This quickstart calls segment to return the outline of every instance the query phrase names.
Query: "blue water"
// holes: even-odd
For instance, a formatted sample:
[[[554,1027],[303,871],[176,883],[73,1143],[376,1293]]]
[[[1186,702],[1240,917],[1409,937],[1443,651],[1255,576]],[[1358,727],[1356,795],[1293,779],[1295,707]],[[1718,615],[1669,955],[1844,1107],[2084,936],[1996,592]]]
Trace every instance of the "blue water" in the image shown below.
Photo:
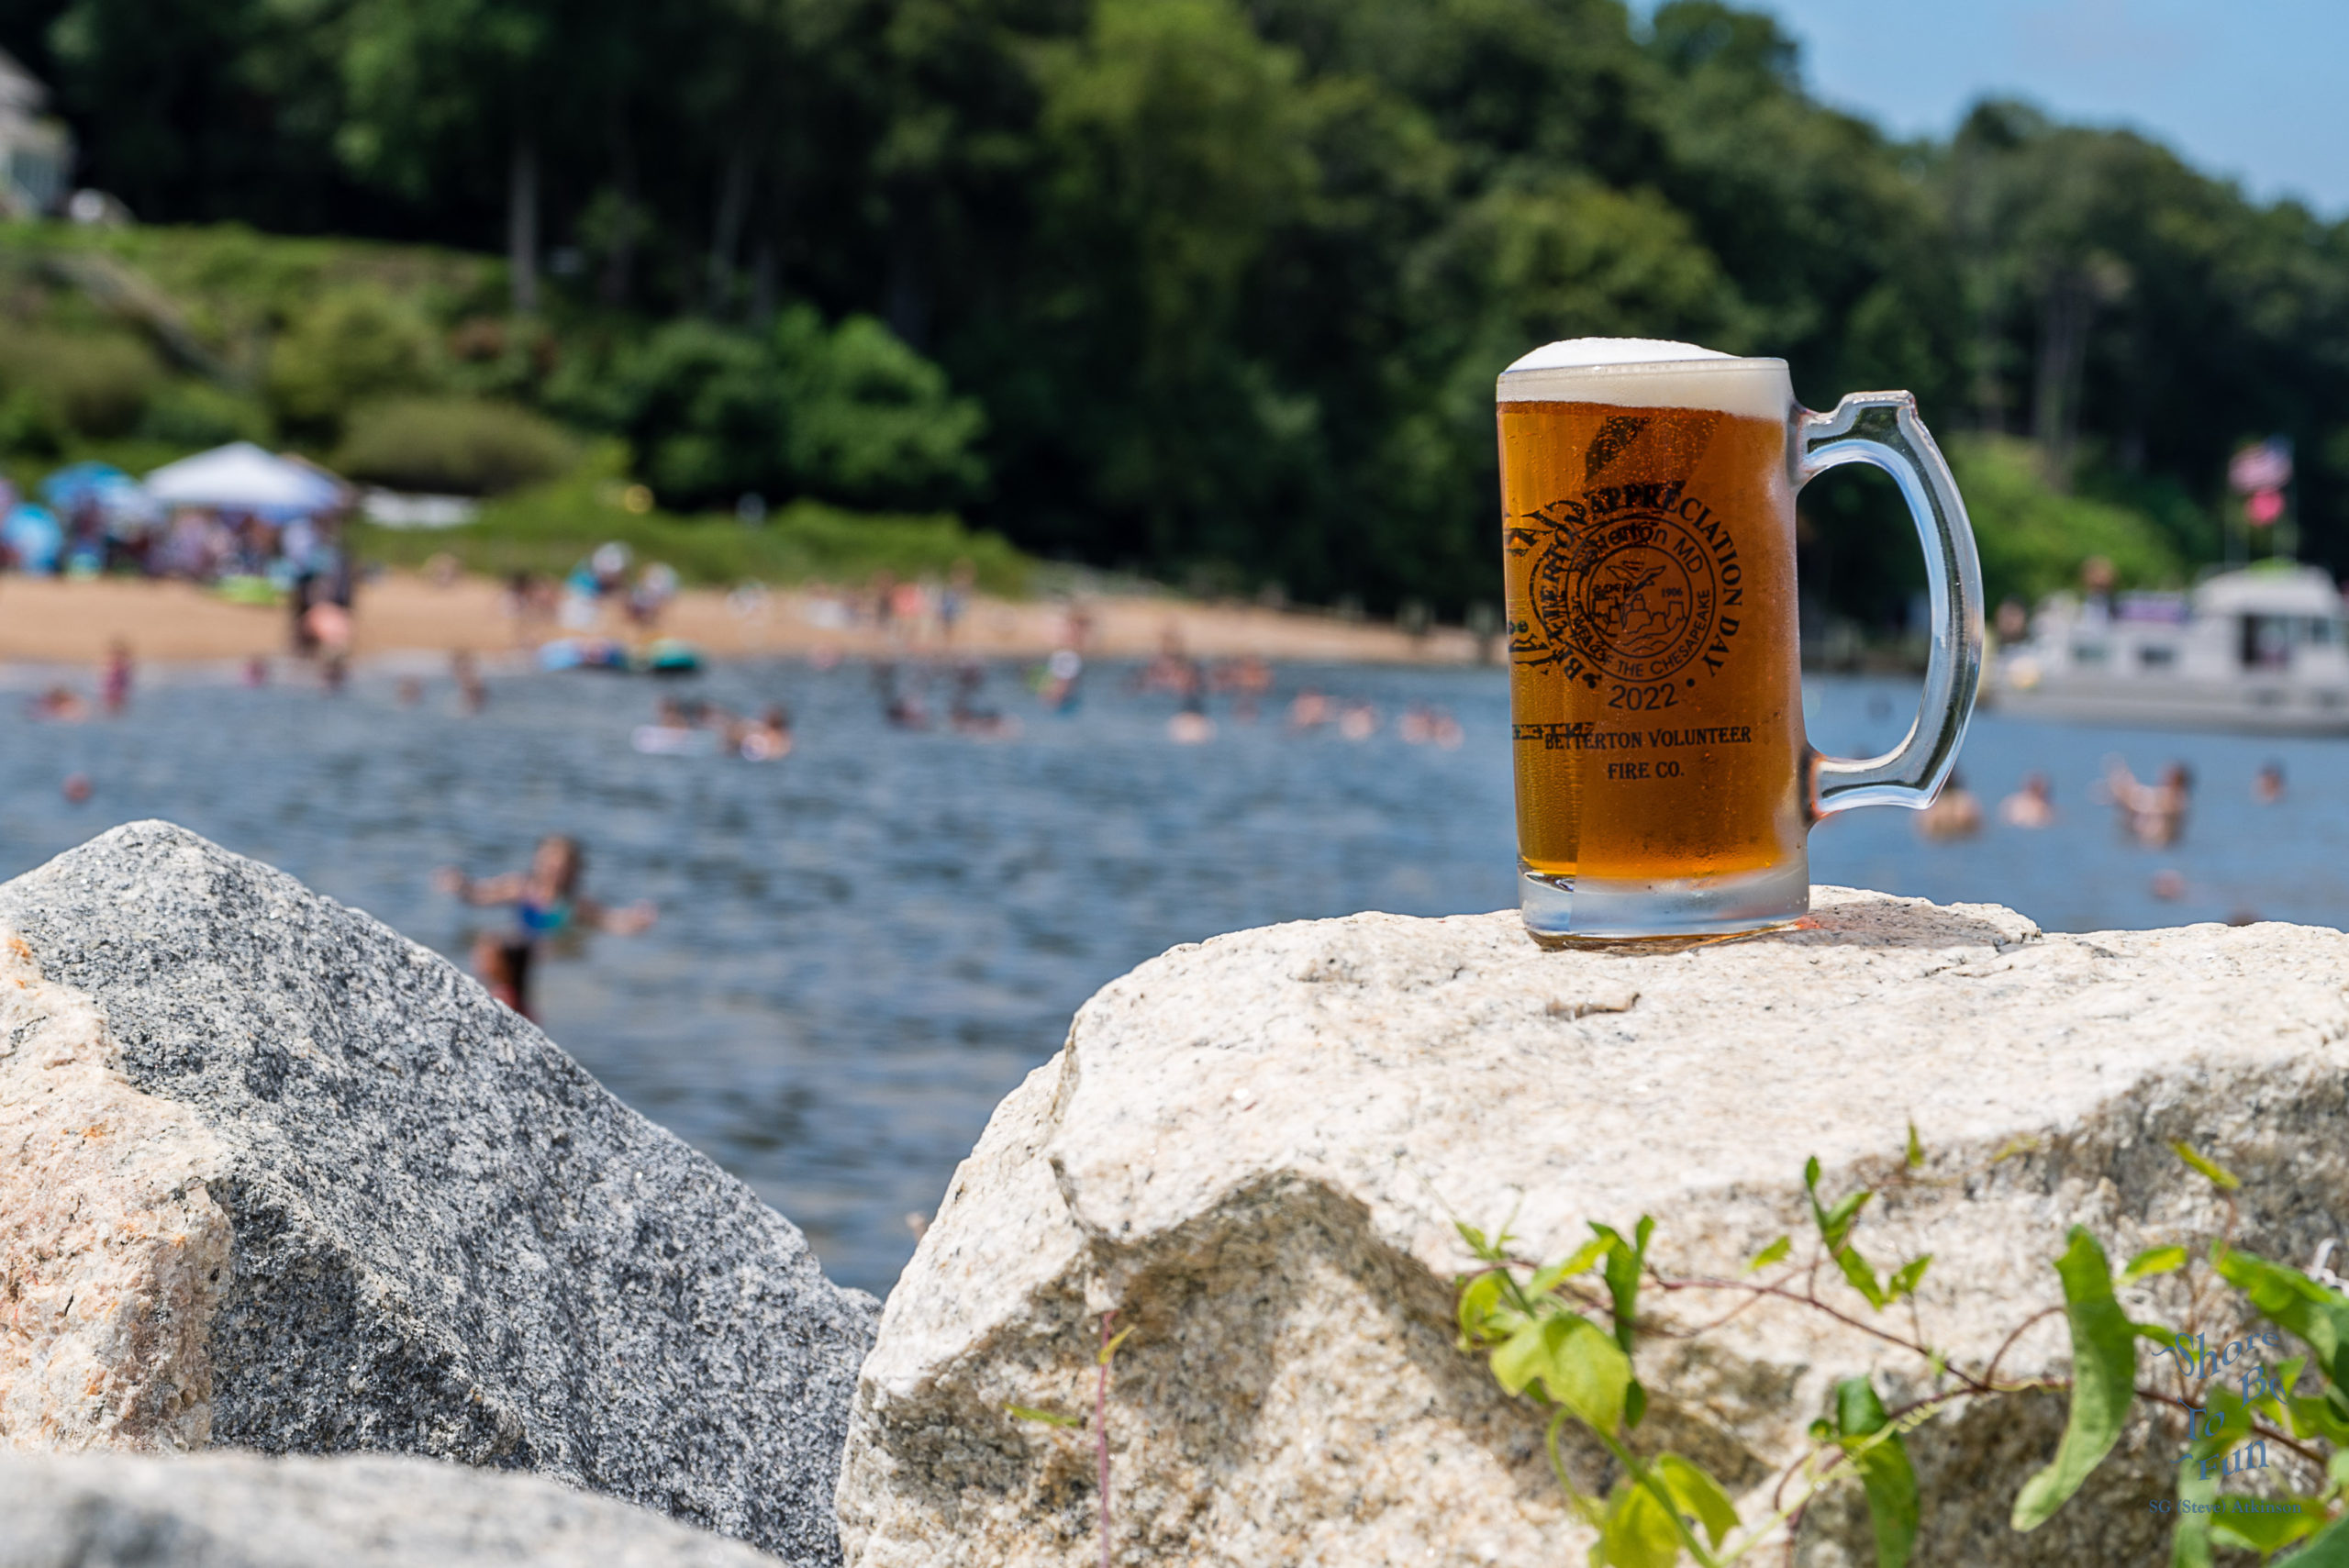
[[[575,832],[590,848],[589,890],[607,901],[654,900],[661,919],[642,936],[593,936],[540,965],[540,1006],[547,1029],[615,1092],[735,1171],[805,1229],[836,1278],[883,1292],[912,1250],[907,1214],[929,1214],[998,1098],[1059,1046],[1074,1008],[1104,982],[1171,945],[1241,927],[1371,908],[1429,915],[1502,907],[1513,898],[1505,684],[1497,672],[1285,668],[1263,717],[1246,724],[1218,700],[1216,740],[1194,748],[1168,743],[1172,698],[1128,692],[1122,671],[1097,671],[1074,716],[1048,717],[1000,670],[987,695],[1023,724],[1009,741],[890,730],[880,722],[867,671],[779,664],[731,667],[673,690],[743,707],[781,700],[795,710],[799,746],[784,763],[636,755],[628,740],[657,694],[640,681],[583,674],[495,679],[485,715],[461,716],[444,681],[403,707],[388,676],[360,676],[345,695],[183,681],[145,686],[120,720],[35,725],[9,695],[0,715],[0,875],[12,875],[118,821],[161,815],[276,865],[461,961],[484,917],[432,889],[435,865],[484,873],[519,865],[541,831]],[[1961,763],[1988,807],[2030,767],[2054,774],[2062,821],[2035,835],[1992,824],[1973,842],[1925,844],[1908,812],[1868,810],[1829,820],[1814,836],[1814,876],[1936,898],[2008,902],[2054,929],[2172,924],[2239,913],[2337,925],[2349,908],[2349,750],[2340,743],[2058,729],[1984,714]],[[2195,767],[2200,789],[2184,843],[2165,852],[2130,847],[2085,794],[2106,751],[2122,753],[2142,776],[2174,757]],[[1814,740],[1831,750],[1879,749],[1898,737],[1914,696],[1898,682],[1824,680],[1807,693]],[[1303,684],[1377,706],[1383,724],[1368,741],[1284,732],[1281,706]],[[1402,744],[1392,721],[1414,702],[1448,707],[1468,737],[1458,751]],[[2271,757],[2287,767],[2291,793],[2272,808],[2250,803],[2252,773]],[[59,786],[73,772],[91,777],[94,797],[72,806]],[[2186,879],[2175,902],[2150,891],[2165,868]]]

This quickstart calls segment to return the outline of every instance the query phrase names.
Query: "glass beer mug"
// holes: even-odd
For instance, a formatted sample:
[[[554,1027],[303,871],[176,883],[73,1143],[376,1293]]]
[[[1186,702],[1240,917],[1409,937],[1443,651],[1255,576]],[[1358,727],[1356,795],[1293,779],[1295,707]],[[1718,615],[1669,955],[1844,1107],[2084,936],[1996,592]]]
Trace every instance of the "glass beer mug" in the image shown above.
[[[1978,689],[1983,634],[1979,562],[1953,478],[1907,393],[1854,393],[1825,415],[1797,405],[1786,362],[1652,340],[1588,339],[1552,344],[1512,363],[1497,382],[1514,768],[1523,920],[1538,940],[1700,936],[1764,929],[1804,915],[1810,900],[1806,831],[1819,817],[1860,805],[1928,806],[1951,771]],[[1920,711],[1903,742],[1885,756],[1850,761],[1811,751],[1801,718],[1794,495],[1818,473],[1851,462],[1876,464],[1897,481],[1925,546],[1932,640]]]

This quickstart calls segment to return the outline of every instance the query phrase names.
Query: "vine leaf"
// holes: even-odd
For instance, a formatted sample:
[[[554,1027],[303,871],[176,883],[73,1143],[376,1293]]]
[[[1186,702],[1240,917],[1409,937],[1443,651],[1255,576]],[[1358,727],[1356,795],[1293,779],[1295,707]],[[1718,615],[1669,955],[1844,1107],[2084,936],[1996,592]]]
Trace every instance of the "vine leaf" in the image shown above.
[[[2123,1270],[2121,1277],[2125,1283],[2174,1271],[2182,1267],[2187,1260],[2187,1251],[2183,1246],[2171,1245],[2146,1249],[2132,1257]]]
[[[2189,1166],[2222,1189],[2232,1191],[2239,1189],[2242,1184],[2239,1178],[2199,1153],[2183,1141],[2173,1140],[2170,1145],[2174,1152]]]
[[[1616,1568],[1673,1568],[1681,1557],[1681,1541],[1670,1515],[1651,1491],[1628,1474],[1619,1481],[1609,1499],[1598,1551],[1593,1560]]]
[[[1905,1161],[1907,1167],[1913,1170],[1922,1168],[1926,1162],[1926,1157],[1912,1118],[1908,1124],[1908,1133]]]
[[[1712,1545],[1718,1547],[1741,1522],[1734,1505],[1723,1487],[1700,1467],[1677,1454],[1664,1453],[1657,1459],[1653,1467],[1655,1474],[1685,1513],[1695,1518],[1705,1529]]]
[[[1837,1436],[1862,1479],[1876,1541],[1877,1568],[1906,1568],[1914,1549],[1920,1516],[1918,1483],[1900,1435],[1887,1431],[1887,1414],[1867,1377],[1842,1379],[1835,1386]]]
[[[1611,1249],[1608,1238],[1598,1237],[1585,1244],[1570,1256],[1537,1272],[1528,1283],[1528,1293],[1535,1296],[1547,1295],[1566,1279],[1583,1273]]]
[[[1653,1227],[1653,1218],[1643,1215],[1634,1228],[1634,1240],[1627,1241],[1611,1228],[1592,1221],[1590,1228],[1607,1246],[1603,1273],[1612,1297],[1616,1341],[1628,1355],[1633,1348],[1635,1317],[1639,1278]]]
[[[1932,1254],[1928,1253],[1910,1260],[1893,1274],[1887,1283],[1886,1289],[1888,1299],[1914,1294],[1932,1261]]]
[[[2013,1529],[2026,1532],[2044,1522],[2074,1494],[2116,1443],[2134,1397],[2135,1333],[2114,1298],[2110,1265],[2103,1250],[2085,1227],[2074,1226],[2066,1251],[2054,1263],[2063,1283],[2071,1340],[2074,1384],[2065,1429],[2054,1460],[2027,1479],[2016,1498],[2011,1520]]]
[[[2314,1351],[2334,1390],[2349,1388],[2349,1298],[2294,1269],[2216,1243],[2212,1251],[2213,1265],[2221,1276],[2244,1292],[2255,1307],[2283,1329],[2304,1340]]]
[[[1781,1235],[1759,1251],[1745,1266],[1743,1273],[1750,1274],[1782,1261],[1790,1254],[1792,1245],[1790,1236]]]
[[[2211,1535],[2213,1518],[2210,1511],[2218,1496],[2220,1476],[2201,1477],[2193,1464],[2181,1464],[2176,1488],[2177,1511],[2172,1535],[2170,1568],[2213,1568]]]
[[[2288,1561],[2298,1568],[2349,1568],[2349,1514],[2345,1514],[2314,1537],[2310,1543]]]
[[[1512,1396],[1538,1383],[1543,1395],[1602,1434],[1612,1434],[1623,1418],[1631,1376],[1631,1361],[1607,1334],[1579,1314],[1557,1313],[1525,1325],[1492,1352],[1490,1363],[1495,1378]]]
[[[1590,1227],[1598,1239],[1608,1244],[1602,1272],[1609,1289],[1612,1303],[1615,1340],[1627,1359],[1634,1349],[1637,1299],[1640,1277],[1654,1224],[1652,1217],[1642,1215],[1634,1227],[1633,1240],[1628,1242],[1611,1228],[1592,1221]],[[1642,1418],[1647,1402],[1644,1387],[1634,1378],[1628,1386],[1624,1408],[1625,1424],[1635,1428]]]
[[[2293,1511],[2232,1512],[2215,1517],[2211,1525],[2212,1542],[2267,1555],[2314,1534],[2326,1523],[2326,1506],[2317,1498],[2293,1496],[2266,1499],[2268,1507],[2290,1503]],[[2315,1547],[2291,1560],[2294,1563],[2349,1562],[2349,1535],[2343,1535],[2330,1557],[2315,1555]]]
[[[1017,1419],[1040,1422],[1057,1428],[1076,1428],[1085,1424],[1082,1418],[1024,1406],[1011,1405],[1006,1407],[1008,1413]]]
[[[1834,1250],[1833,1255],[1843,1275],[1876,1309],[1882,1310],[1889,1299],[1886,1291],[1879,1284],[1873,1269],[1865,1260],[1854,1246],[1847,1244]]]
[[[1804,1178],[1811,1209],[1824,1245],[1831,1253],[1840,1250],[1859,1211],[1873,1195],[1870,1189],[1862,1189],[1839,1201],[1831,1209],[1822,1207],[1816,1190],[1821,1171],[1819,1161],[1814,1155],[1806,1163]]]
[[[1498,1270],[1494,1270],[1475,1276],[1461,1288],[1456,1311],[1462,1350],[1469,1349],[1480,1335],[1486,1322],[1496,1312],[1501,1294],[1507,1284],[1507,1275]]]
[[[2216,1506],[2224,1472],[2216,1462],[2248,1431],[2248,1412],[2232,1388],[2216,1381],[2205,1390],[2205,1427],[2200,1436],[2192,1440],[2180,1459],[2176,1488],[2177,1514],[2172,1538],[2171,1568],[2213,1568],[2213,1539]]]

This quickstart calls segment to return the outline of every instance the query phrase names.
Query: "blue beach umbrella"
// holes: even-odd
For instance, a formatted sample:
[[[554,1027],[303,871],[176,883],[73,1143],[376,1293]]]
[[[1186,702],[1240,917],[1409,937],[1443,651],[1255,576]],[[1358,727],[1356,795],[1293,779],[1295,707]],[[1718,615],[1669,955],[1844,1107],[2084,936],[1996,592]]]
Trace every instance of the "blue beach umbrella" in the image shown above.
[[[81,462],[52,472],[39,484],[40,494],[57,509],[69,511],[88,495],[104,499],[108,491],[127,487],[136,489],[136,482],[126,472],[112,465],[95,462]]]
[[[0,524],[0,540],[4,540],[19,569],[31,574],[49,575],[55,573],[63,542],[63,531],[53,513],[37,504],[17,505]]]

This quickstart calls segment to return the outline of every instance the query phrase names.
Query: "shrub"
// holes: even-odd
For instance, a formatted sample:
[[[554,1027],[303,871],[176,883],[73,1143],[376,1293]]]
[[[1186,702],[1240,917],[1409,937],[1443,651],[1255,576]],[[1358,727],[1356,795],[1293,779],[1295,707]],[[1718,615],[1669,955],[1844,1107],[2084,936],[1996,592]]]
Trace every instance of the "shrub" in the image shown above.
[[[273,438],[272,423],[265,409],[257,403],[202,382],[176,381],[166,384],[150,399],[135,432],[142,439],[185,448],[208,448],[240,439],[266,444]]]
[[[282,418],[326,437],[339,431],[345,417],[361,404],[438,388],[441,379],[440,346],[429,323],[404,303],[374,290],[352,288],[327,293],[297,316],[271,350],[267,389]]]
[[[574,442],[559,426],[512,404],[458,398],[403,398],[366,406],[351,416],[345,439],[334,456],[334,465],[350,477],[406,490],[480,495],[495,494],[551,479],[572,466],[577,456]]]
[[[470,570],[497,575],[521,571],[559,577],[607,539],[626,542],[642,560],[665,562],[692,585],[729,586],[749,580],[779,585],[807,581],[859,582],[884,569],[904,579],[948,573],[960,562],[971,562],[982,589],[1012,595],[1026,592],[1032,563],[997,534],[968,528],[953,517],[851,513],[808,499],[779,508],[762,528],[745,528],[730,517],[631,513],[624,504],[627,453],[617,441],[596,442],[563,478],[491,500],[472,525],[429,531],[355,528],[354,540],[364,559],[413,568],[445,551]]]
[[[56,435],[67,432],[100,439],[120,436],[131,430],[163,376],[152,353],[138,339],[119,333],[87,334],[36,329],[0,332],[0,395],[19,410],[18,420],[40,425]]]
[[[974,447],[985,421],[975,400],[953,396],[944,373],[870,318],[856,317],[828,328],[811,307],[800,306],[783,313],[769,334],[753,334],[699,320],[671,322],[602,366],[566,367],[568,392],[558,400],[580,417],[626,437],[634,450],[636,473],[666,502],[687,507],[729,506],[743,493],[811,497],[874,507],[930,508],[951,506],[973,495],[985,476]]]
[[[972,449],[985,428],[984,413],[975,399],[953,397],[945,373],[870,317],[851,317],[827,334],[814,309],[802,306],[782,314],[773,336],[781,364],[786,417],[786,453],[793,471],[810,490],[833,498],[859,504],[946,505],[973,494],[985,479],[984,466]]]

